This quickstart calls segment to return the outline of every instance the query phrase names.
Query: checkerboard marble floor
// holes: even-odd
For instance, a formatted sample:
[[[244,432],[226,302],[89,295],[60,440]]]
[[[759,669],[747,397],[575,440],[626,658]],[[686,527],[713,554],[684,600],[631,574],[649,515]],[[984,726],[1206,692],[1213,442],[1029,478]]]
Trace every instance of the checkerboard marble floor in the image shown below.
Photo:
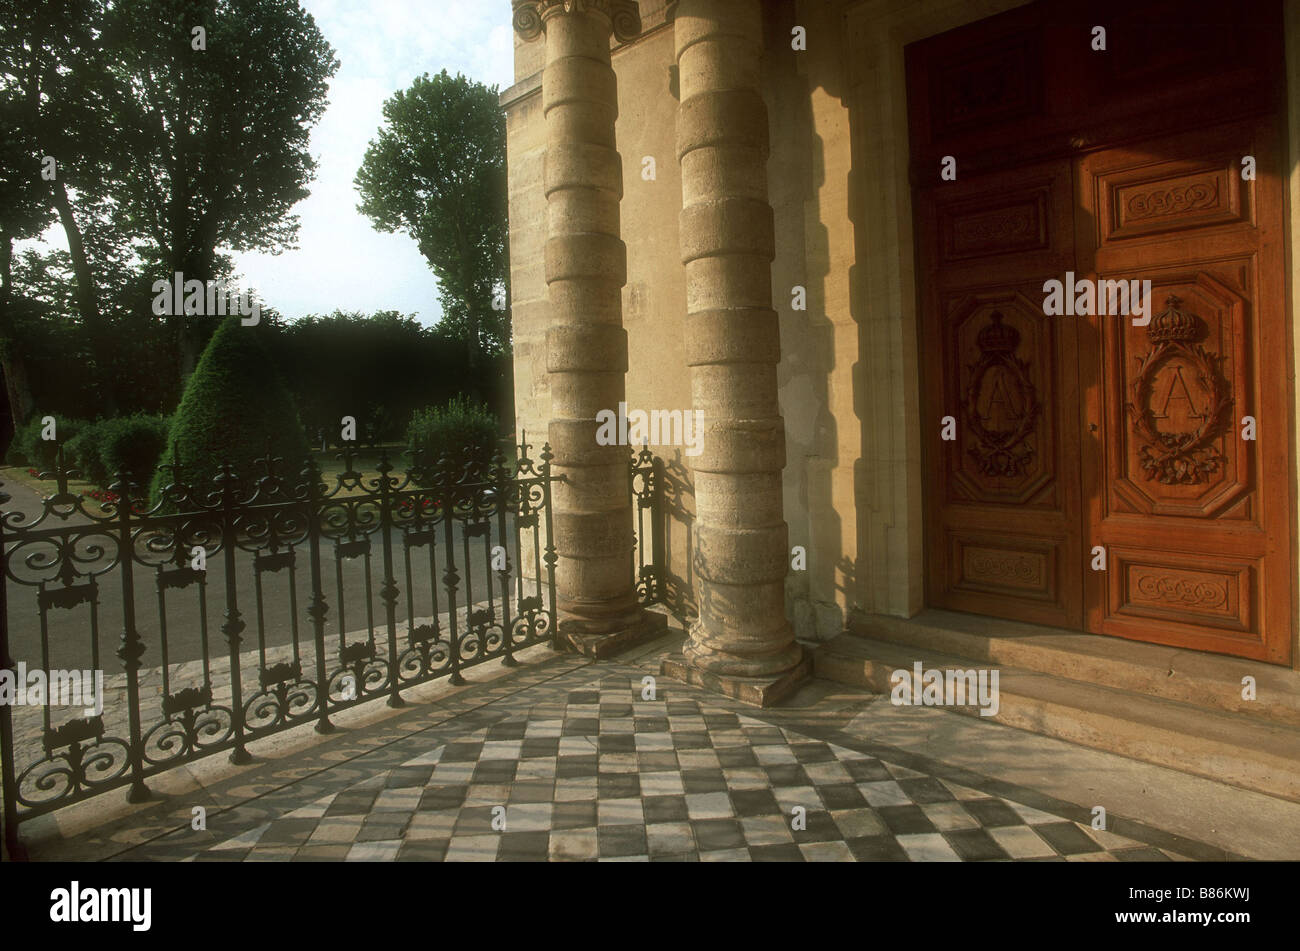
[[[527,689],[532,705],[517,694],[494,723],[457,734],[453,729],[414,735],[371,776],[294,807],[199,848],[167,836],[118,857],[195,861],[317,860],[480,861],[606,860],[611,861],[1140,861],[1231,857],[1212,847],[1127,821],[1098,832],[1080,807],[891,750],[844,735],[818,738],[774,717],[660,679],[657,700],[641,699],[643,670],[603,663]]]

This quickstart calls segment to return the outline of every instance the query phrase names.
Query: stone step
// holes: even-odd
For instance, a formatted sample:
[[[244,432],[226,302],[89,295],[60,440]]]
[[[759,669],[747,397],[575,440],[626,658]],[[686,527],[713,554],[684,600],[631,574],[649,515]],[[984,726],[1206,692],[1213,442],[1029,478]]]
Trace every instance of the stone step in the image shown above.
[[[1260,662],[954,612],[929,609],[910,619],[860,614],[850,623],[850,633],[886,642],[941,652],[1146,696],[1167,699],[1213,711],[1233,713],[1300,729],[1300,671]],[[1242,679],[1247,675],[1255,679],[1256,698],[1244,699]]]
[[[999,672],[999,710],[988,719],[1013,727],[1287,799],[1300,802],[1300,729],[1235,713],[1217,711],[1158,697],[1151,697],[995,662],[844,634],[820,646],[815,655],[815,676],[889,695],[893,670],[911,670],[918,660],[925,670],[996,668]],[[955,712],[982,718],[978,706],[946,708]]]

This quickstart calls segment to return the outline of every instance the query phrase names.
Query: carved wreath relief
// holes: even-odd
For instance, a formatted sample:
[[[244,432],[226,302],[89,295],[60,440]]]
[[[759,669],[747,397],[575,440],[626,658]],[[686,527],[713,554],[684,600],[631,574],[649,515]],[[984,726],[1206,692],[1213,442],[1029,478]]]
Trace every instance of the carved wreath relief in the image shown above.
[[[1166,302],[1166,310],[1152,319],[1147,331],[1151,346],[1147,354],[1139,359],[1137,374],[1131,385],[1134,400],[1126,405],[1139,441],[1139,461],[1148,479],[1167,485],[1190,485],[1204,483],[1228,461],[1216,443],[1226,430],[1229,409],[1232,404],[1229,384],[1219,368],[1224,358],[1193,342],[1203,333],[1200,318],[1181,309],[1181,299],[1171,295]],[[1184,403],[1182,418],[1197,425],[1190,429],[1163,431],[1158,422],[1173,418],[1171,406]],[[1159,385],[1156,380],[1167,367]]]
[[[1131,196],[1127,202],[1128,219],[1139,220],[1185,213],[1190,211],[1217,207],[1219,203],[1218,182],[1210,181],[1179,185]]]
[[[976,342],[981,352],[979,359],[968,367],[971,375],[961,402],[968,428],[976,443],[966,451],[975,459],[982,474],[995,477],[1015,477],[1023,474],[1034,455],[1034,448],[1028,440],[1042,407],[1029,374],[1029,364],[1014,355],[1021,336],[1015,328],[1003,323],[1004,315],[994,310],[988,323],[977,335]]]

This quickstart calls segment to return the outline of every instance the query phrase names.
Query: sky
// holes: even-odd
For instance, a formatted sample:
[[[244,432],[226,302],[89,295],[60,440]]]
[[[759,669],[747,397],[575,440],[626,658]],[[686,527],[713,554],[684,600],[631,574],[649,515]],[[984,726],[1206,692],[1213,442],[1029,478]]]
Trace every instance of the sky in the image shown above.
[[[355,209],[359,198],[352,183],[367,147],[382,122],[382,102],[424,72],[450,71],[504,89],[513,83],[513,46],[510,0],[302,0],[341,62],[329,88],[329,106],[311,134],[310,150],[319,163],[310,196],[293,208],[301,220],[297,249],[279,254],[236,254],[235,263],[245,285],[255,289],[263,301],[288,319],[340,309],[364,311],[397,310],[430,325],[440,318],[436,280],[409,235],[380,233]]]
[[[311,194],[292,209],[301,219],[296,249],[277,254],[245,253],[233,255],[240,286],[253,288],[262,302],[289,320],[339,310],[368,312],[393,309],[431,326],[441,317],[435,277],[409,235],[380,233],[356,210],[358,196],[352,183],[368,145],[382,123],[382,102],[422,73],[457,72],[500,90],[513,84],[513,41],[510,0],[301,0],[336,53],[340,65],[330,84],[327,109],[312,131],[309,149],[318,162],[317,177],[309,186]],[[67,250],[64,231],[56,224],[43,235],[44,243]]]

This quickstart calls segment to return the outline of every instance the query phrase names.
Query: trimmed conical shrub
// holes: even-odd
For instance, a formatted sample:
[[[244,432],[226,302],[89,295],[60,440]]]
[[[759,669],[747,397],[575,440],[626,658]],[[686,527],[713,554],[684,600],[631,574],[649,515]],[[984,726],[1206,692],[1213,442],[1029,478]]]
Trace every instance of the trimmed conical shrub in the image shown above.
[[[269,444],[284,462],[277,471],[293,485],[308,454],[307,441],[292,400],[262,340],[261,326],[243,326],[238,316],[230,316],[214,332],[186,386],[173,420],[162,462],[171,463],[174,449],[178,452],[183,480],[200,498],[216,488],[214,480],[227,460],[240,480],[242,492],[246,494],[266,470],[255,461],[264,457]],[[154,479],[150,495],[155,504],[161,497],[163,487],[174,480],[171,471],[160,471]]]

